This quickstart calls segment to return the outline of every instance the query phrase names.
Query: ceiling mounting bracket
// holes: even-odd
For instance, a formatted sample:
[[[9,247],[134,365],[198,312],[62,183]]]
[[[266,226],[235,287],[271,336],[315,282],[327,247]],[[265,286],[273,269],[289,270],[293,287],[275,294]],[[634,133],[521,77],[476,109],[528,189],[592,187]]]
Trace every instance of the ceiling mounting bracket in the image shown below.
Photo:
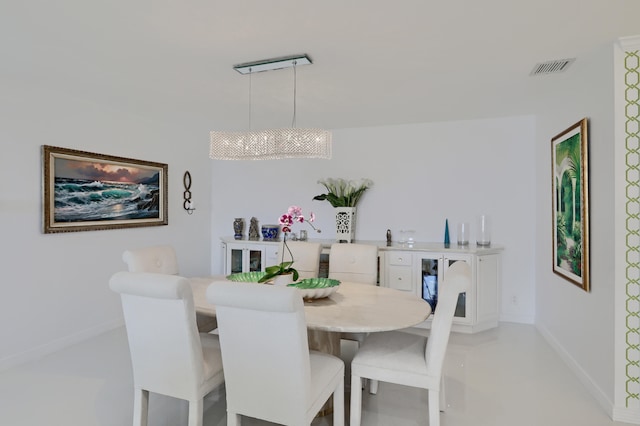
[[[312,64],[311,60],[307,54],[301,54],[297,55],[293,55],[250,62],[234,65],[233,69],[237,71],[241,74],[246,74],[267,71],[288,68],[296,66]]]

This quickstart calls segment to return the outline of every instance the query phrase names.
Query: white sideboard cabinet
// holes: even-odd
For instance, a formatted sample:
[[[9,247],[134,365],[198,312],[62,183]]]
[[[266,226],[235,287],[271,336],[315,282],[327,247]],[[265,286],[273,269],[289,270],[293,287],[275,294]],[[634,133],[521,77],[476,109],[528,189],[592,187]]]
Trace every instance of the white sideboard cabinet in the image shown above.
[[[453,323],[452,330],[458,332],[473,333],[498,326],[501,271],[501,245],[482,248],[471,245],[463,247],[453,246],[446,249],[442,243],[415,243],[410,246],[398,244],[387,246],[385,242],[375,241],[358,241],[358,243],[377,245],[379,254],[379,285],[415,294],[430,303],[433,308],[437,309],[437,295],[440,284],[446,283],[447,270],[454,262],[463,261],[470,264],[472,273],[471,287],[469,291],[459,296]],[[280,263],[279,249],[282,242],[236,240],[230,237],[222,239],[225,269],[225,274],[256,271],[264,271],[266,267]],[[321,269],[333,242],[329,240],[313,240],[322,244],[324,256],[321,260]],[[430,328],[431,318],[417,327]]]
[[[416,294],[428,302],[436,310],[439,286],[446,281],[447,270],[454,263],[460,261],[468,262],[471,267],[472,277],[471,287],[468,292],[459,295],[452,328],[453,331],[472,333],[498,326],[499,308],[500,268],[501,247],[484,248],[466,247],[445,249],[442,244],[427,244],[415,243],[412,248],[402,247],[388,247],[380,248],[381,256],[381,285]],[[418,327],[429,328],[431,324],[430,318]]]

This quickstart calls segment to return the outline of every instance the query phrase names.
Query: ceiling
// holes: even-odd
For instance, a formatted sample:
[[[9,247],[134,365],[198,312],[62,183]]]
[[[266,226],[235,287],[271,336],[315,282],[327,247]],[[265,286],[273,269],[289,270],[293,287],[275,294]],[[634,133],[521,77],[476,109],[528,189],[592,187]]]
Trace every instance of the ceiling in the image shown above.
[[[531,114],[535,95],[551,79],[567,78],[584,64],[580,57],[611,44],[620,36],[640,35],[640,0],[541,0],[524,2],[509,0],[459,1],[409,0],[326,0],[322,1],[266,0],[183,0],[94,0],[4,1],[0,21],[1,80],[8,84],[24,84],[50,94],[59,92],[143,116],[174,120],[219,130],[247,129],[250,108],[253,128],[290,126],[293,113],[293,69],[242,76],[231,68],[234,64],[306,52],[315,63],[297,69],[297,127],[341,128]],[[577,59],[564,73],[533,77],[528,74],[538,62],[573,57]]]

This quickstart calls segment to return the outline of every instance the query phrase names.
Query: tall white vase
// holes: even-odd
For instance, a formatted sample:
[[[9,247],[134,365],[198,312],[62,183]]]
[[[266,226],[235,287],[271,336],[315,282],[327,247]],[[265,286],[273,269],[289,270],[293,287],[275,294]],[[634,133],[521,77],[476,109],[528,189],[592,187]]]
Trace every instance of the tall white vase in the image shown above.
[[[356,207],[336,207],[336,242],[351,243],[355,242],[356,214]]]

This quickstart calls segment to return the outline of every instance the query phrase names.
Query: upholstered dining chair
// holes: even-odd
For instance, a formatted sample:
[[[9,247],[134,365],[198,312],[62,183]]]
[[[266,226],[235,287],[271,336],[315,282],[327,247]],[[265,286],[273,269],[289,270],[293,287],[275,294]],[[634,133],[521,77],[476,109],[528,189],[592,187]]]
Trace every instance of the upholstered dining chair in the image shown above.
[[[429,338],[399,331],[376,333],[369,335],[360,347],[351,364],[351,405],[350,426],[357,426],[361,425],[361,413],[362,391],[361,386],[352,386],[365,378],[375,381],[379,381],[426,389],[428,393],[429,426],[439,426],[441,403],[442,370],[456,305],[459,294],[470,289],[471,271],[469,265],[463,261],[458,261],[449,267],[442,284],[439,288],[438,302],[433,317]]]
[[[378,262],[378,249],[376,245],[358,244],[349,244],[335,243],[331,245],[329,257],[329,268],[328,277],[336,280],[376,285],[377,284]]]
[[[336,280],[375,285],[377,284],[378,268],[378,251],[377,246],[373,245],[359,244],[333,243],[329,255],[329,270],[328,277]],[[342,332],[340,338],[346,340],[356,341],[359,345],[364,339],[367,334],[361,333]]]
[[[120,294],[125,321],[133,370],[134,394],[133,425],[147,426],[149,391],[189,401],[188,426],[199,426],[203,425],[203,397],[224,382],[221,354],[217,336],[198,332],[196,324],[193,295],[188,280],[180,276],[152,273],[117,272],[109,281],[110,288]]]
[[[213,282],[207,289],[207,300],[215,306],[225,375],[228,426],[239,426],[243,415],[279,424],[293,426],[309,425],[333,393],[333,426],[344,426],[344,362],[336,356],[309,350],[303,302],[300,293],[294,288],[247,283]]]
[[[158,245],[123,251],[122,260],[127,264],[128,270],[130,272],[158,273],[172,275],[179,275],[177,256],[174,249],[171,245]],[[196,321],[200,332],[209,332],[217,328],[217,323],[215,317],[207,316],[196,314]]]
[[[316,243],[304,241],[287,241],[287,246],[291,253],[284,247],[284,243],[280,243],[278,260],[290,261],[293,259],[294,263],[293,267],[299,272],[299,279],[310,278],[316,278],[319,274],[319,266],[322,247],[321,243]]]
[[[134,249],[126,250],[123,254],[122,258],[127,265],[129,272],[137,272],[158,273],[172,275],[176,275],[179,273],[176,253],[172,246],[168,245],[160,245]]]

